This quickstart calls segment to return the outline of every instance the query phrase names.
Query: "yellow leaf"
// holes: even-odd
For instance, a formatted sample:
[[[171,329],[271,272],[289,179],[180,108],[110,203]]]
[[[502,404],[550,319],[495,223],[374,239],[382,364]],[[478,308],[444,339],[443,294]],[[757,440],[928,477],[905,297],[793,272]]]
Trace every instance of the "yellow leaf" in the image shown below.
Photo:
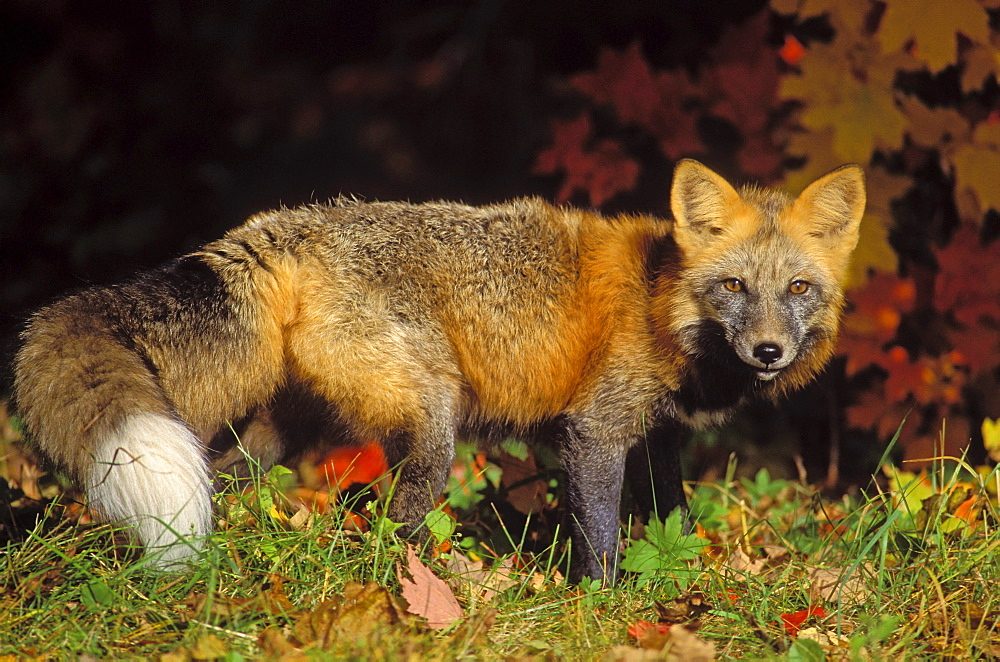
[[[889,229],[893,223],[892,202],[907,192],[913,184],[912,180],[908,177],[892,174],[881,168],[874,167],[866,169],[867,206],[866,212],[861,225],[858,245],[852,256],[848,276],[848,288],[862,286],[867,283],[870,269],[894,274],[897,267],[897,256],[889,241]]]
[[[191,649],[191,655],[194,660],[211,660],[224,657],[228,654],[229,649],[226,643],[216,635],[209,633],[201,635]]]
[[[888,478],[889,488],[897,508],[903,510],[915,519],[923,508],[923,501],[935,495],[934,487],[924,472],[917,474],[913,472],[899,471],[894,467],[883,465],[883,473]]]
[[[813,181],[843,164],[843,160],[835,154],[832,146],[834,131],[832,127],[827,127],[818,130],[804,131],[792,134],[784,151],[791,156],[806,158],[802,169],[787,173],[783,186],[787,190],[795,192],[803,190]]]
[[[957,32],[976,42],[988,43],[990,38],[989,17],[981,5],[974,0],[889,0],[879,28],[879,37],[886,52],[893,52],[903,48],[912,41],[916,46],[916,56],[927,64],[932,73],[940,71],[949,65],[957,63]]]
[[[944,108],[929,108],[914,97],[906,97],[902,103],[903,110],[910,122],[907,132],[914,143],[927,147],[938,147],[945,143],[965,142],[969,140],[971,133],[968,121],[954,109]]]
[[[772,0],[771,6],[777,13],[792,14],[797,14],[800,19],[823,15],[827,17],[832,27],[839,33],[847,30],[856,33],[860,32],[866,16],[872,9],[871,3],[863,1],[851,2],[844,2],[842,0],[781,0]]]
[[[789,15],[799,13],[800,9],[800,0],[771,0],[770,5],[771,9],[776,13]]]
[[[905,61],[899,58],[883,58],[866,43],[847,43],[836,41],[831,45],[815,45],[801,63],[801,76],[789,76],[782,80],[780,92],[783,97],[801,99],[805,105],[800,122],[807,128],[814,130],[833,127],[832,148],[839,159],[864,164],[868,162],[875,147],[899,148],[908,122],[897,106],[896,97],[892,90],[892,78]],[[862,82],[854,73],[863,67],[867,78]]]
[[[1000,52],[991,46],[975,43],[962,54],[964,66],[962,71],[961,82],[962,91],[966,93],[981,89],[986,79],[991,75],[997,75],[1000,70]]]
[[[956,199],[959,205],[960,212],[965,220],[980,223],[983,215],[990,208],[1000,210],[1000,187],[997,183],[997,174],[1000,170],[1000,125],[980,124],[974,132],[972,142],[963,144],[956,148],[951,157],[955,172],[956,186]]]
[[[868,85],[863,85],[849,75],[844,80],[839,90],[840,96],[836,103],[829,105],[820,105],[807,108],[802,115],[802,123],[809,128],[834,127],[833,149],[836,153],[846,160],[863,164],[868,162],[876,146],[895,149],[902,145],[903,134],[907,124],[906,119],[896,106],[895,96],[890,89]]]
[[[1000,418],[996,419],[984,418],[981,428],[984,447],[992,460],[996,462],[1000,462]]]
[[[860,228],[860,234],[858,244],[852,256],[848,274],[847,289],[862,286],[868,281],[869,270],[873,269],[895,274],[897,266],[897,257],[888,240],[888,226],[891,221],[891,217],[884,217],[871,213],[865,213]]]

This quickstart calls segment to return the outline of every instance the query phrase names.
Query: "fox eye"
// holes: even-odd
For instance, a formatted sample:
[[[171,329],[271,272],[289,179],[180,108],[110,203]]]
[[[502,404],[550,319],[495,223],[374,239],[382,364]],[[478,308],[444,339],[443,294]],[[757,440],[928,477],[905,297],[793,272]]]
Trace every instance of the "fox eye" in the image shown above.
[[[734,278],[730,278],[722,281],[723,286],[728,290],[732,292],[740,292],[745,290],[745,285],[741,280]]]
[[[808,282],[801,280],[797,280],[792,282],[789,286],[789,291],[793,294],[803,294],[809,289],[810,285]]]

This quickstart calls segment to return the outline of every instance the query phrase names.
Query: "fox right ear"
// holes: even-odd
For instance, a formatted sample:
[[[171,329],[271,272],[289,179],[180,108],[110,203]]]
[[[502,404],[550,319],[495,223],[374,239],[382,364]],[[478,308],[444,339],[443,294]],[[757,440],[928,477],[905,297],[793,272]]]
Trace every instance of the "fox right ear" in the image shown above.
[[[676,165],[671,191],[671,209],[674,220],[674,236],[683,251],[700,248],[723,232],[731,220],[731,216],[740,201],[739,194],[725,179],[699,162],[691,159],[683,159]]]

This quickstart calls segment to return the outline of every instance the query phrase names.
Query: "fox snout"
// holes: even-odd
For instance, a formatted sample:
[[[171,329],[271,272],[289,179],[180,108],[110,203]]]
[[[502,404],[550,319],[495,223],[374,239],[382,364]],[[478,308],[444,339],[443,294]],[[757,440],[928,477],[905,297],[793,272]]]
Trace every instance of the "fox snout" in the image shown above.
[[[738,351],[740,358],[753,367],[758,368],[757,377],[762,380],[769,380],[778,375],[781,370],[789,365],[794,357],[793,355],[787,355],[785,347],[777,342],[765,341],[754,345],[750,353],[752,360],[748,360],[744,353]]]

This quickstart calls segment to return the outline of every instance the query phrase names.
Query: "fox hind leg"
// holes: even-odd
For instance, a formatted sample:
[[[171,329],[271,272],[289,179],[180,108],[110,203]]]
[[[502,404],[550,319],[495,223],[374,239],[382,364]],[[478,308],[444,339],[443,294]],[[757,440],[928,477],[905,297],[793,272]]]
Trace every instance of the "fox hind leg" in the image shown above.
[[[421,541],[426,538],[427,530],[423,525],[425,517],[435,506],[437,499],[443,494],[454,459],[456,430],[454,408],[441,402],[437,407],[429,407],[426,419],[409,428],[390,434],[381,441],[388,466],[396,472],[395,484],[388,506],[388,515],[392,521],[403,524],[399,534]]]

